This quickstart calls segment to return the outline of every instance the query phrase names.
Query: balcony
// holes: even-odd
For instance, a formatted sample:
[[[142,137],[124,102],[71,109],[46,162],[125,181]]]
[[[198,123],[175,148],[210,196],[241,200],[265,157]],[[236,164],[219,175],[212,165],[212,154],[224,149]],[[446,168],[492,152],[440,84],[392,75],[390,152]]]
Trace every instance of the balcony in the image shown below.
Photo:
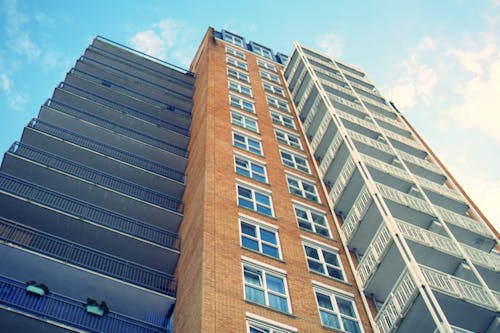
[[[26,291],[24,283],[0,275],[0,320],[4,329],[9,332],[16,332],[23,331],[29,327],[31,331],[41,333],[59,332],[68,327],[77,330],[82,330],[96,332],[120,333],[125,332],[149,333],[158,332],[167,332],[167,319],[163,318],[160,322],[148,322],[120,314],[112,311],[100,317],[87,313],[85,306],[86,302],[84,299],[78,300],[53,292],[42,297],[38,297]],[[20,314],[26,317],[21,321],[14,318]]]
[[[343,142],[342,137],[339,131],[337,131],[331,141],[329,141],[329,145],[326,149],[324,155],[325,156],[322,156],[319,168],[320,173],[324,180],[327,178],[327,172],[339,148]],[[330,131],[329,135],[332,132]]]

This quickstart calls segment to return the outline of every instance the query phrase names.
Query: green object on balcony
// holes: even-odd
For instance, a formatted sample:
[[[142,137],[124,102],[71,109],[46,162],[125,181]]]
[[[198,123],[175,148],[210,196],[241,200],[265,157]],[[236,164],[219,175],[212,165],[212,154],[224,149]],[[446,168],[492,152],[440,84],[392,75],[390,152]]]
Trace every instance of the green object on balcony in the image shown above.
[[[44,288],[40,287],[41,286],[31,285],[27,285],[26,287],[26,291],[40,296],[44,296],[46,294]]]
[[[87,306],[86,304],[86,311],[89,313],[102,317],[104,314],[104,310],[100,307],[97,305],[92,305],[88,304]]]

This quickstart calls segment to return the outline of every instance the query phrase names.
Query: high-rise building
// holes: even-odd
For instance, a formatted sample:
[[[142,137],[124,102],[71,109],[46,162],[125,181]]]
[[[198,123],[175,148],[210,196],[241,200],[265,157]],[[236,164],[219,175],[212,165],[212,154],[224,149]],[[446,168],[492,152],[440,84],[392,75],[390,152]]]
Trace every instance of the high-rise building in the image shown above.
[[[0,172],[0,328],[6,332],[244,332],[248,333],[335,332],[464,332],[491,333],[500,331],[500,257],[498,253],[498,234],[397,109],[382,96],[362,71],[297,43],[288,56],[231,32],[208,29],[188,70],[184,70],[101,37],[96,38],[40,110],[39,116],[26,126],[21,137],[4,156]]]

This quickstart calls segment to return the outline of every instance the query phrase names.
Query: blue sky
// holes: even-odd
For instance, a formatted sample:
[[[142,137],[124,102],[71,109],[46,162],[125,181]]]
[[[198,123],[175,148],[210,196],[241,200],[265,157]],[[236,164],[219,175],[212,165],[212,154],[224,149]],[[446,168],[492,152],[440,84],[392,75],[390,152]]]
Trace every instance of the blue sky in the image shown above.
[[[500,0],[482,1],[294,1],[146,1],[125,1],[0,0],[0,151],[6,151],[11,143],[19,139],[24,125],[37,114],[39,108],[96,35],[102,35],[115,41],[141,49],[179,65],[187,67],[208,26],[232,31],[281,52],[290,53],[294,40],[363,68],[385,96],[391,98],[461,183],[490,220],[500,228]]]

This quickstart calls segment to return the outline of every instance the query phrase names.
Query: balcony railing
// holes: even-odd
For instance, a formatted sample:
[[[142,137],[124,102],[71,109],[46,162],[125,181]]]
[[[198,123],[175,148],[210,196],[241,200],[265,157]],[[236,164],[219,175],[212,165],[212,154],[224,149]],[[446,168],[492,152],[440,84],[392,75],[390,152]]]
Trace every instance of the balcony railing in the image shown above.
[[[310,144],[313,151],[315,151],[317,148],[320,142],[323,138],[324,133],[325,133],[331,120],[331,118],[330,114],[326,113],[321,121],[321,122],[314,136],[313,140],[311,140]]]
[[[377,121],[381,121],[392,125],[401,129],[405,130],[409,132],[409,129],[404,122],[398,121],[396,120],[383,115],[375,112],[371,112],[371,114]]]
[[[95,114],[84,111],[63,103],[49,99],[46,101],[45,106],[58,110],[84,120],[88,121],[101,127],[109,130],[148,144],[161,149],[183,157],[187,157],[187,150],[179,146],[169,143],[133,129],[123,126],[101,117],[95,115]]]
[[[338,113],[340,117],[346,120],[368,129],[376,133],[380,133],[379,129],[372,122],[352,115],[342,110],[338,109]]]
[[[486,226],[484,222],[475,220],[471,218],[458,214],[446,209],[440,207],[436,207],[439,213],[445,222],[458,226],[466,230],[472,231],[482,235],[490,239],[495,239],[495,237],[492,233],[490,229]]]
[[[306,67],[304,66],[296,81],[297,81],[297,83],[294,87],[292,93],[292,97],[293,95],[295,99],[297,94],[302,82],[303,82],[305,76],[308,72]]]
[[[0,238],[1,240],[56,259],[73,265],[91,270],[124,281],[175,297],[176,289],[175,277],[165,273],[92,249],[51,235],[40,231],[35,230],[7,220],[0,218]]]
[[[427,202],[423,200],[408,194],[402,192],[377,182],[377,189],[381,194],[384,197],[390,200],[400,204],[404,206],[407,206],[418,211],[428,214],[433,217],[434,213],[430,206]]]
[[[0,303],[16,311],[28,314],[44,321],[48,320],[82,330],[94,332],[120,333],[127,332],[148,333],[167,332],[167,319],[162,325],[157,325],[119,314],[114,312],[110,312],[101,317],[86,312],[86,302],[83,300],[79,301],[53,292],[47,295],[40,297],[32,294],[26,291],[24,283],[0,276]]]
[[[168,209],[182,213],[183,211],[183,206],[181,201],[176,199],[125,180],[94,169],[73,161],[68,160],[40,149],[22,143],[16,142],[9,148],[9,152],[16,155],[61,171],[88,181],[117,191],[129,195],[133,197]]]
[[[366,186],[363,186],[342,225],[341,230],[347,241],[349,242],[357,229],[361,220],[362,220],[372,200],[371,194]]]
[[[30,121],[27,127],[55,136],[64,140],[97,152],[104,155],[124,162],[166,177],[180,182],[184,184],[184,174],[176,170],[167,167],[159,163],[154,162],[139,156],[119,149],[70,131],[65,129],[54,126],[35,118]]]
[[[312,89],[315,87],[314,81],[312,80],[311,80],[304,92],[298,105],[297,106],[297,111],[298,109],[299,113],[302,113],[303,109],[304,106],[309,97],[310,97]]]
[[[398,150],[398,153],[404,160],[417,165],[440,175],[442,174],[442,172],[439,167],[435,164],[424,159],[418,158],[410,154],[400,150]]]
[[[418,293],[417,287],[407,269],[405,269],[394,286],[386,300],[375,318],[376,325],[380,333],[387,333],[391,332],[403,313],[407,310],[411,303]]]
[[[329,167],[332,160],[343,141],[342,142],[342,137],[339,131],[337,131],[329,146],[326,151],[324,156],[322,157],[319,169],[322,176],[324,176]],[[328,114],[326,117],[330,117]]]
[[[328,94],[328,95],[331,100],[356,110],[363,113],[366,113],[362,106],[361,105],[354,102],[348,100],[344,98],[334,95],[331,93]]]
[[[407,138],[398,133],[389,130],[385,130],[384,132],[388,137],[392,139],[400,142],[406,145],[419,150],[424,151],[424,149],[420,142]]]
[[[139,238],[173,249],[179,250],[180,246],[180,241],[177,234],[149,224],[127,217],[88,203],[43,187],[11,176],[6,174],[0,173],[0,190],[27,199],[32,202],[40,204],[74,216],[133,236]]]
[[[340,195],[344,190],[348,183],[356,168],[356,164],[352,158],[348,158],[343,167],[339,175],[331,189],[329,196],[334,204],[339,199]]]
[[[319,109],[319,107],[321,100],[318,96],[314,102],[304,122],[303,123],[304,130],[307,132],[315,116]]]

